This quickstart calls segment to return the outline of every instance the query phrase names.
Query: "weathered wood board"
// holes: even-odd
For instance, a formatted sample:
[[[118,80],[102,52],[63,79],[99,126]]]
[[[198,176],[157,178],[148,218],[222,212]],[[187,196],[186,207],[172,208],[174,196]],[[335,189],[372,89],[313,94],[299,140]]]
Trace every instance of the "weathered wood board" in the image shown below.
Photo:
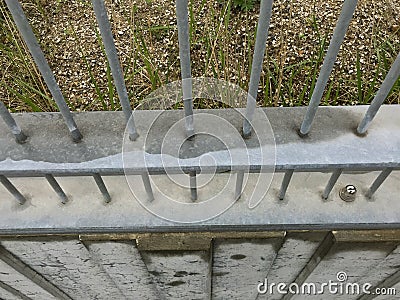
[[[225,240],[216,240],[214,244],[212,282],[212,297],[215,299],[242,299],[255,298],[257,295],[257,284],[264,279],[272,265],[282,242],[281,238],[275,238],[271,239],[258,239],[244,240],[240,239],[234,240],[229,239]]]
[[[143,259],[149,271],[161,292],[161,297],[165,299],[209,299],[211,288],[209,279],[210,267],[210,256],[208,252],[204,251],[184,251],[180,252],[168,251],[143,251],[142,254]]]
[[[105,270],[112,280],[127,299],[154,299],[156,300],[160,298],[159,292],[156,287],[150,275],[134,242],[113,242],[85,242],[89,249],[90,253],[95,260]]]
[[[397,291],[397,295],[380,296],[375,299],[400,299],[400,243],[397,233],[383,234],[374,233],[370,236],[353,232],[349,234],[338,234],[330,232],[285,232],[268,236],[226,235],[230,238],[222,238],[223,234],[213,234],[208,241],[206,235],[201,235],[200,249],[196,250],[192,247],[181,247],[182,238],[177,240],[176,250],[173,250],[173,241],[168,241],[168,248],[161,245],[147,245],[151,242],[157,243],[157,238],[147,239],[140,249],[136,241],[127,235],[122,239],[110,236],[96,240],[96,236],[80,239],[76,237],[4,238],[0,239],[0,299],[108,299],[274,299],[308,299],[310,295],[300,294],[296,295],[275,293],[259,294],[256,287],[267,279],[269,284],[313,283],[319,288],[321,284],[331,281],[338,282],[338,272],[345,272],[344,283],[371,284],[371,292],[377,287],[394,287]],[[331,294],[327,289],[323,295],[314,295],[312,299],[357,299],[361,300],[374,299],[375,295],[349,294]],[[193,232],[191,239],[196,238]]]

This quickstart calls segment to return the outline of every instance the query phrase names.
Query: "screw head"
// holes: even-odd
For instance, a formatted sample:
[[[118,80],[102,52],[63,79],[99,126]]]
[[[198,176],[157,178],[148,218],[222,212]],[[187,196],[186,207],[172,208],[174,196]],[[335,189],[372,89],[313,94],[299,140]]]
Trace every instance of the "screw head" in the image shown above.
[[[343,188],[339,191],[339,195],[342,200],[348,202],[353,202],[355,199],[357,191],[356,187],[353,185],[347,185],[347,186]]]

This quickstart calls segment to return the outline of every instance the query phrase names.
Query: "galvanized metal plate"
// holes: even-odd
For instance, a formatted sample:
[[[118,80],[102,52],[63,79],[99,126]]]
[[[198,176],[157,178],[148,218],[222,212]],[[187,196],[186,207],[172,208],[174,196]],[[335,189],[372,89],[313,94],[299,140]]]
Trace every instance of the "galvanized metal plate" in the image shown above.
[[[0,185],[0,230],[1,234],[30,233],[64,233],[172,231],[249,229],[254,230],[366,228],[399,228],[400,218],[397,212],[400,207],[398,182],[399,178],[398,172],[393,172],[371,200],[364,196],[367,189],[379,173],[375,172],[362,174],[356,171],[369,171],[382,169],[386,167],[398,168],[400,160],[400,120],[396,117],[400,111],[400,106],[383,106],[365,138],[356,136],[353,131],[367,107],[322,107],[316,119],[314,130],[305,138],[299,137],[296,130],[302,119],[304,108],[287,108],[265,109],[275,132],[277,160],[277,171],[296,168],[284,201],[277,200],[283,175],[276,173],[268,193],[256,208],[250,209],[248,205],[249,196],[256,183],[250,176],[242,198],[225,212],[211,220],[190,224],[185,224],[167,221],[153,215],[136,201],[123,176],[121,150],[124,127],[124,119],[121,113],[101,112],[77,114],[76,119],[85,137],[82,143],[76,144],[71,142],[62,120],[58,114],[26,114],[15,116],[29,136],[29,142],[23,145],[16,144],[11,133],[1,123],[0,150],[0,174],[12,175],[26,178],[14,178],[10,179],[29,200],[25,205],[20,206],[4,188]],[[174,186],[165,175],[154,175],[150,178],[179,202],[190,202],[190,190]],[[40,176],[46,173],[68,176],[57,180],[71,200],[65,206],[61,203],[44,178],[31,178],[26,176]],[[105,204],[92,177],[83,176],[78,178],[70,175],[90,175],[93,171],[115,176],[103,177],[112,197],[111,203]],[[323,200],[321,194],[331,175],[325,172],[342,167],[344,170],[327,201]],[[208,192],[220,190],[226,174],[216,174],[212,184],[198,190],[200,202]],[[357,194],[354,202],[348,203],[340,199],[339,190],[349,184],[357,186]],[[241,121],[233,110],[216,110],[209,113],[219,114],[240,128]],[[140,176],[132,175],[136,198],[147,199]],[[146,115],[155,112],[145,111],[137,114],[139,134],[146,124]],[[167,121],[177,119],[182,111],[170,111],[165,114]],[[155,200],[151,204],[169,209],[168,204],[157,200],[159,191],[154,191]],[[234,186],[227,186],[226,197],[234,197]],[[165,172],[159,165],[151,170],[157,174]],[[254,162],[252,171],[256,172],[260,165]],[[306,170],[315,173],[299,173]],[[205,150],[210,151],[209,144]]]
[[[265,110],[273,129],[276,146],[276,169],[319,170],[340,168],[356,170],[378,170],[387,167],[400,168],[400,121],[397,116],[400,112],[400,105],[382,106],[367,135],[361,138],[353,133],[368,106],[352,107],[321,107],[315,121],[313,129],[308,136],[301,138],[297,132],[306,108],[269,108]],[[90,174],[95,171],[104,174],[124,174],[121,155],[125,122],[122,112],[91,112],[75,114],[75,118],[84,136],[82,143],[72,143],[64,124],[61,115],[56,113],[18,114],[15,118],[29,137],[28,142],[22,145],[16,144],[12,135],[4,124],[0,122],[0,174],[11,176],[38,176],[49,172],[55,175]],[[171,125],[182,117],[182,111],[165,111],[162,120],[165,126],[157,126],[158,132],[154,133],[155,139],[149,155],[156,156],[165,133]],[[217,115],[227,120],[240,132],[242,121],[239,113],[231,108],[226,110],[201,110],[201,112]],[[135,116],[139,133],[148,131],[151,121],[161,112],[153,111],[136,111]],[[145,167],[151,173],[164,173],[160,159],[154,158],[154,163],[146,166],[140,165],[129,171],[140,173]],[[143,152],[145,136],[141,136],[138,140],[132,143],[132,149]],[[220,150],[218,144],[205,147],[203,142],[203,147],[198,147],[195,154],[202,154],[214,148]],[[250,168],[253,172],[259,170],[261,165],[256,157],[251,157]],[[254,136],[245,142],[248,148],[257,147],[257,140]],[[225,171],[229,164],[222,160],[219,165]],[[200,136],[198,144],[202,145]]]

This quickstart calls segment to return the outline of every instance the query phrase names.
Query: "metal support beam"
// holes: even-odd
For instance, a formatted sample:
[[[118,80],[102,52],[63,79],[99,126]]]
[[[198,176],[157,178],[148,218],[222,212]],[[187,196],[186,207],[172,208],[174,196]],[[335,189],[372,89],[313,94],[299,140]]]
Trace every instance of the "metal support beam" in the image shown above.
[[[111,25],[108,17],[105,5],[104,0],[92,0],[92,3],[102,38],[104,45],[105,50],[115,84],[122,108],[124,112],[127,123],[128,128],[129,138],[133,141],[137,139],[138,135],[133,117],[132,110],[129,99],[122,70],[118,56],[117,51],[111,29]]]
[[[383,183],[391,173],[392,172],[392,168],[388,168],[381,172],[381,173],[374,182],[369,189],[366,194],[366,197],[371,198],[377,190]]]
[[[46,174],[45,177],[50,185],[60,198],[63,204],[67,203],[68,202],[68,198],[63,190],[54,177],[50,174]]]
[[[151,185],[150,178],[148,173],[144,173],[140,176],[142,176],[142,180],[144,185],[147,196],[148,199],[146,200],[150,201],[150,202],[154,200],[154,196],[153,191]]]
[[[190,183],[191,199],[192,201],[196,201],[198,197],[197,192],[196,172],[190,172],[189,175],[190,179]]]
[[[300,134],[305,135],[309,133],[317,110],[319,105],[326,85],[333,68],[337,56],[351,20],[357,4],[357,0],[345,0],[336,26],[326,55],[312,95],[308,109],[300,129]]]
[[[369,126],[372,121],[391,90],[396,81],[399,79],[400,73],[400,51],[395,61],[391,67],[381,86],[368,109],[363,119],[360,123],[357,129],[357,134],[364,134],[367,130]]]
[[[27,138],[27,137],[22,131],[2,101],[0,101],[0,115],[6,124],[14,135],[17,142],[21,144],[25,142]]]
[[[322,196],[324,200],[328,199],[329,195],[337,181],[340,176],[342,172],[342,169],[339,169],[334,171],[325,189]]]
[[[125,173],[124,164],[123,139],[124,133],[119,130],[126,122],[123,112],[86,112],[76,114],[76,118],[90,133],[84,143],[78,145],[69,142],[69,137],[59,133],[64,126],[58,113],[24,114],[17,119],[23,129],[30,126],[30,131],[38,133],[24,146],[17,145],[5,124],[0,121],[0,174],[15,183],[29,193],[29,203],[20,207],[4,188],[0,203],[0,234],[54,233],[133,232],[195,230],[235,230],[239,228],[248,230],[377,229],[399,227],[400,219],[397,212],[400,208],[400,203],[396,200],[398,172],[385,180],[385,193],[376,193],[375,201],[367,201],[364,193],[358,193],[355,201],[344,204],[337,193],[329,193],[329,203],[321,199],[321,195],[333,170],[342,169],[344,173],[354,173],[346,184],[354,184],[360,191],[366,190],[377,177],[372,171],[381,171],[388,168],[400,171],[400,153],[397,146],[400,142],[400,136],[392,129],[400,125],[400,105],[384,105],[376,118],[378,126],[363,138],[356,138],[353,133],[354,125],[365,112],[365,107],[321,107],[319,113],[322,117],[319,128],[304,140],[293,130],[293,123],[301,120],[306,108],[264,108],[273,128],[276,151],[275,168],[265,168],[266,161],[259,157],[260,145],[255,134],[246,140],[247,147],[239,147],[234,150],[245,155],[250,154],[245,163],[237,162],[223,152],[223,147],[202,135],[196,137],[196,147],[191,143],[183,143],[180,153],[190,154],[180,159],[175,169],[174,161],[163,164],[160,146],[171,124],[182,117],[182,111],[165,111],[150,140],[139,139],[134,143],[128,143],[134,162]],[[209,169],[216,172],[210,184],[201,189],[201,201],[185,204],[197,207],[208,200],[213,191],[225,191],[221,196],[230,207],[223,213],[210,220],[193,224],[176,223],[163,220],[149,212],[153,207],[171,211],[172,207],[162,193],[174,200],[184,201],[190,197],[187,190],[174,188],[168,176],[155,176],[154,180],[150,175],[188,173],[192,171],[207,173]],[[56,179],[67,176],[68,188],[81,200],[61,207],[57,201],[50,202],[55,196],[53,190],[42,188],[44,174],[52,174]],[[100,197],[98,187],[93,181],[94,172],[107,177],[107,188],[114,193],[115,205],[103,205],[93,200]],[[256,209],[250,209],[248,201],[235,201],[234,194],[239,195],[241,180],[226,171],[251,173],[248,184],[242,186],[251,201],[253,195],[262,197]],[[278,201],[279,192],[282,187],[283,174],[271,175],[271,182],[258,177],[259,171],[283,173],[293,169],[297,175],[283,185],[281,199],[285,188],[290,184],[289,201]],[[228,109],[204,111],[223,118],[240,130],[242,125],[235,110]],[[135,116],[144,131],[151,127],[155,118],[161,112],[151,111],[138,111]],[[198,158],[205,153],[217,158],[212,163]],[[133,180],[132,184],[126,185],[125,174]],[[39,128],[52,128],[46,132],[40,132]],[[226,139],[236,138],[227,133]],[[142,163],[143,154],[148,163]],[[155,198],[160,201],[149,202]]]
[[[100,174],[96,173],[93,176],[94,179],[96,183],[104,198],[104,201],[107,203],[111,202],[111,197]]]
[[[381,113],[377,117],[380,127],[361,139],[346,137],[351,133],[357,120],[365,111],[364,106],[346,107],[320,107],[320,114],[322,118],[319,130],[305,140],[299,139],[292,126],[292,120],[300,120],[305,112],[306,107],[286,108],[265,108],[264,110],[272,124],[276,142],[276,171],[283,172],[291,168],[296,171],[325,172],[341,168],[345,171],[379,171],[387,168],[400,169],[400,154],[395,145],[400,142],[400,137],[393,133],[392,126],[400,126],[397,116],[400,112],[400,105],[388,105],[381,108]],[[118,129],[124,126],[125,120],[123,112],[86,112],[76,114],[77,121],[84,124],[93,137],[85,141],[85,146],[92,151],[83,152],[72,143],[68,144],[68,137],[61,137],[58,133],[64,124],[54,123],[55,114],[40,113],[40,120],[33,114],[26,114],[18,120],[22,127],[30,126],[30,130],[38,133],[30,141],[30,152],[26,152],[25,147],[15,146],[15,141],[2,134],[2,141],[0,145],[0,174],[9,177],[22,177],[27,176],[42,177],[46,174],[51,174],[56,177],[61,176],[93,176],[94,172],[104,176],[124,174],[124,167],[120,157],[124,134]],[[145,171],[151,174],[163,174],[167,172],[174,174],[199,170],[201,166],[197,164],[173,165],[164,166],[158,156],[157,148],[169,128],[169,124],[181,117],[181,112],[176,110],[163,112],[165,125],[155,131],[154,148],[149,155],[155,162],[147,165],[140,162],[129,170],[130,175],[140,175]],[[236,111],[229,109],[203,110],[202,112],[221,116],[240,129]],[[159,113],[155,111],[137,111],[136,118],[146,131],[152,125],[152,121]],[[228,156],[220,156],[216,166],[217,172],[244,169],[242,164],[233,164]],[[253,154],[249,161],[249,173],[259,172],[262,164],[259,158]],[[251,147],[239,149],[245,156],[256,144],[257,137],[252,136],[246,141]],[[130,144],[130,150],[143,153],[144,141]],[[219,144],[197,147],[197,152],[218,150]],[[0,134],[9,129],[0,121]],[[359,149],[356,154],[350,155],[345,149]],[[193,145],[185,142],[184,148],[187,153]],[[51,127],[53,131],[39,132],[42,127]],[[198,136],[201,145],[206,145],[202,136]],[[47,164],[42,161],[42,157],[46,157]],[[103,143],[97,142],[100,135]],[[215,167],[204,165],[205,169]]]
[[[75,122],[68,106],[57,83],[53,73],[50,68],[37,40],[19,2],[15,0],[5,0],[8,7],[12,15],[17,27],[25,42],[45,81],[62,115],[74,142],[78,142],[83,138]]]
[[[0,181],[4,186],[15,198],[22,206],[26,201],[26,199],[17,189],[5,176],[1,175],[0,176]]]
[[[258,92],[258,87],[262,70],[263,63],[266,46],[266,42],[268,35],[270,20],[272,12],[272,8],[273,0],[261,0],[259,19],[257,29],[256,42],[254,50],[250,80],[247,101],[245,118],[243,122],[243,137],[248,138],[251,134],[251,122],[253,118],[256,105],[256,101]]]
[[[185,124],[186,134],[188,138],[193,137],[194,133],[193,105],[192,82],[190,52],[189,26],[188,13],[188,0],[176,0],[176,10],[178,31],[180,63],[181,69],[181,73],[183,94],[183,98],[185,114]]]
[[[285,171],[285,174],[282,183],[279,195],[279,199],[282,200],[285,198],[286,192],[289,184],[291,180],[292,176],[294,172],[294,170],[293,169]]]
[[[237,172],[236,182],[235,193],[235,200],[237,201],[241,197],[243,188],[244,174],[244,172],[242,171],[238,171],[240,172]]]

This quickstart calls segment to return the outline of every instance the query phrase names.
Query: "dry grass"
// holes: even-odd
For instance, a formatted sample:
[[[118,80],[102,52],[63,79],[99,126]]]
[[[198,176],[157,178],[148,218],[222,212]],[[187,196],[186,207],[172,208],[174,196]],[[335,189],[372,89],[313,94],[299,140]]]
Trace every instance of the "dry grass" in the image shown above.
[[[23,6],[66,98],[73,110],[115,110],[120,108],[112,82],[111,75],[97,31],[94,14],[89,1],[71,0],[23,0]],[[343,1],[334,0],[292,1],[276,0],[274,4],[270,32],[258,100],[261,105],[272,106],[294,106],[307,104]],[[174,1],[130,0],[106,1],[132,104],[137,104],[152,91],[162,85],[180,79]],[[369,103],[400,49],[400,0],[384,0],[376,1],[360,0],[322,101],[325,105],[352,105]],[[230,0],[218,1],[192,0],[190,4],[192,59],[193,77],[217,77],[247,88],[259,8],[257,4],[251,11],[241,11],[233,8]],[[0,14],[2,29],[0,33],[0,47],[1,81],[0,98],[15,111],[27,111],[38,110],[51,111],[56,109],[36,69],[16,31],[2,1]],[[387,103],[400,103],[400,82],[398,81]],[[200,107],[213,105],[204,103]]]

